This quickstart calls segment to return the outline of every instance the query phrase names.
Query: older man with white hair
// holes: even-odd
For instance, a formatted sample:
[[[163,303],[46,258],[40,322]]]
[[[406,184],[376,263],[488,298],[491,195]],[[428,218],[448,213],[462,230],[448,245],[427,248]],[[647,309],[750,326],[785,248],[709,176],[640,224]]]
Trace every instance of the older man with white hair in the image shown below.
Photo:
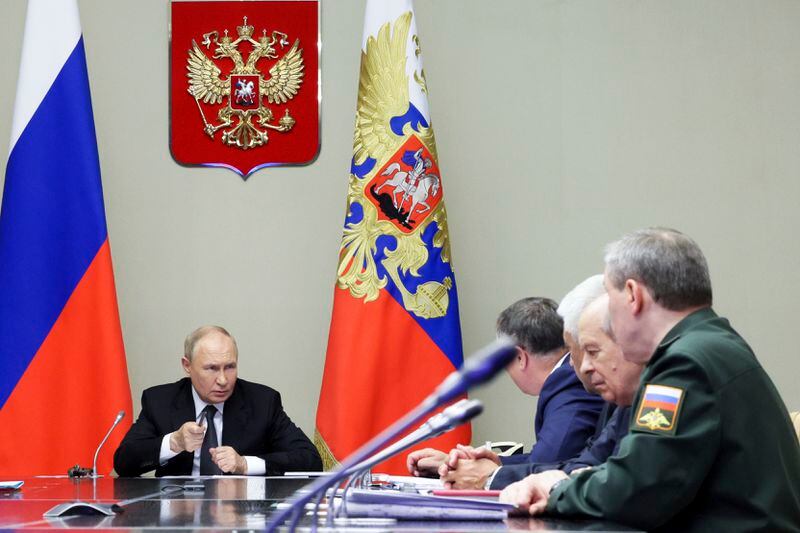
[[[598,416],[604,404],[600,398],[587,392],[570,363],[563,336],[563,320],[557,313],[557,305],[551,299],[534,297],[519,300],[503,311],[497,319],[497,331],[516,340],[517,356],[507,368],[510,377],[523,393],[538,396],[535,424],[536,442],[529,454],[501,459],[493,455],[497,462],[509,463],[533,461],[544,462],[562,461],[572,457],[582,449],[587,438],[594,433]],[[498,465],[492,461],[476,462],[460,452],[471,453],[474,449],[468,446],[460,446],[449,454],[429,448],[412,452],[407,459],[408,470],[415,475],[440,475],[452,487],[482,487]]]
[[[602,274],[596,274],[582,281],[563,297],[557,311],[564,321],[564,340],[570,352],[570,361],[583,385],[588,392],[597,393],[593,389],[590,381],[586,375],[581,373],[580,369],[583,358],[583,353],[578,342],[579,332],[579,320],[587,306],[606,293]]]
[[[672,229],[652,228],[630,233],[607,247],[605,276],[612,329],[626,359],[646,365],[634,401],[629,434],[623,439],[619,452],[602,465],[570,477],[556,470],[535,474],[507,488],[500,498],[530,512],[601,518],[648,530],[681,531],[800,531],[800,448],[783,401],[749,346],[728,323],[711,309],[712,291],[706,260],[697,244],[689,237]]]
[[[500,489],[520,480],[531,474],[556,469],[568,474],[601,464],[617,451],[623,437],[627,434],[630,415],[630,406],[638,386],[643,365],[626,361],[620,348],[612,337],[608,323],[608,294],[604,294],[589,304],[581,314],[575,339],[582,354],[582,360],[579,371],[587,380],[592,388],[598,392],[611,408],[596,436],[588,440],[584,449],[572,459],[558,463],[531,463],[519,465],[503,466],[497,472],[486,488]]]
[[[459,489],[501,488],[528,475],[532,466],[545,464],[549,466],[565,464],[582,455],[587,447],[600,437],[603,429],[613,414],[613,405],[604,405],[592,432],[583,421],[577,425],[572,421],[578,414],[564,416],[554,415],[547,417],[551,426],[547,431],[561,434],[563,440],[567,434],[572,447],[571,455],[564,455],[558,459],[546,458],[544,454],[525,454],[502,458],[484,447],[476,448],[461,446],[450,452],[449,457],[442,454],[435,456],[433,450],[428,449],[409,456],[409,466],[429,462],[436,457],[440,460],[438,473],[448,486]],[[602,275],[595,275],[583,281],[566,295],[557,309],[557,313],[562,317],[564,326],[562,334],[571,357],[558,370],[562,384],[551,390],[558,390],[568,385],[569,390],[562,394],[565,413],[580,407],[580,402],[585,402],[586,395],[581,390],[579,395],[574,392],[579,382],[587,392],[593,393],[588,375],[579,373],[582,359],[581,351],[577,342],[579,318],[585,307],[593,300],[606,293]],[[537,417],[554,408],[540,398],[540,403],[537,408]],[[606,454],[599,461],[605,460]]]

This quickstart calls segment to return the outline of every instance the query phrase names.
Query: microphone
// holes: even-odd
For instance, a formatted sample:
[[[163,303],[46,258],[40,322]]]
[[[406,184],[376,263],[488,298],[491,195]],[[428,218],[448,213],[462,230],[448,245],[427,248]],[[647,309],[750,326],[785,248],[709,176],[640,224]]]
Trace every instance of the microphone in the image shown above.
[[[420,404],[389,427],[363,445],[344,460],[338,468],[332,472],[330,476],[321,477],[301,491],[295,492],[288,507],[272,514],[265,528],[269,532],[274,531],[290,516],[294,517],[292,524],[296,524],[304,505],[322,494],[344,478],[351,469],[375,453],[438,407],[452,401],[472,387],[487,382],[512,361],[517,349],[515,343],[508,337],[502,336],[480,350],[458,370],[449,375],[435,391]]]
[[[447,432],[476,417],[483,412],[483,405],[478,399],[463,399],[431,417],[418,428],[390,446],[362,462],[352,467],[342,474],[346,476],[365,470],[392,457],[397,454],[427,439],[436,437]]]
[[[452,429],[480,415],[483,411],[484,406],[481,401],[474,399],[466,399],[460,401],[445,409],[442,413],[449,418],[448,427],[442,433]],[[439,436],[441,433],[437,433],[431,437]]]
[[[100,451],[112,432],[126,414],[124,410],[120,410],[117,415],[113,423],[103,439],[102,440],[96,450],[93,460],[93,464],[91,472],[92,477],[98,477],[96,468],[97,460]]]
[[[500,336],[497,340],[478,351],[475,355],[465,362],[462,368],[450,374],[439,386],[429,398],[435,398],[438,404],[447,403],[464,394],[471,388],[489,381],[499,372],[505,368],[513,359],[516,354],[516,346],[509,336]]]
[[[337,509],[328,512],[328,526],[333,524],[332,518],[342,513],[347,517],[347,506],[348,494],[353,482],[360,478],[374,466],[419,443],[447,432],[476,417],[482,413],[483,405],[478,399],[463,399],[431,417],[417,429],[403,438],[343,473],[343,477],[351,476],[342,494],[342,505]]]
[[[76,485],[76,501],[58,504],[43,513],[43,517],[48,518],[54,518],[72,515],[99,515],[112,516],[117,513],[121,513],[123,508],[115,503],[108,504],[97,502],[96,491],[96,481],[98,477],[96,469],[97,458],[101,449],[114,429],[125,416],[125,410],[120,410],[110,428],[98,446],[94,455],[93,462],[93,466],[91,470],[76,465],[68,471],[68,476],[75,479]],[[85,502],[80,500],[78,496],[80,477],[89,476],[93,479],[93,489],[95,502]]]
[[[451,430],[482,413],[483,409],[483,405],[478,399],[462,399],[427,420],[417,431],[423,431],[427,433],[429,438],[433,438]]]

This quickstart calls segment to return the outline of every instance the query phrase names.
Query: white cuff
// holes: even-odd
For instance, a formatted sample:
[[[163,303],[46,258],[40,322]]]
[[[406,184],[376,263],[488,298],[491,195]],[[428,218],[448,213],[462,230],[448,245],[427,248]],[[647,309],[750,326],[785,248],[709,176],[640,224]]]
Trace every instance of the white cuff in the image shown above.
[[[160,450],[159,459],[159,465],[163,465],[169,460],[179,454],[172,451],[170,447],[170,440],[171,434],[168,434],[163,437]]]
[[[265,460],[261,458],[254,456],[243,456],[246,461],[247,465],[247,475],[264,475],[266,472],[266,467]]]
[[[490,490],[491,486],[492,483],[502,466],[500,466],[490,475],[485,483],[484,488],[484,490]]]

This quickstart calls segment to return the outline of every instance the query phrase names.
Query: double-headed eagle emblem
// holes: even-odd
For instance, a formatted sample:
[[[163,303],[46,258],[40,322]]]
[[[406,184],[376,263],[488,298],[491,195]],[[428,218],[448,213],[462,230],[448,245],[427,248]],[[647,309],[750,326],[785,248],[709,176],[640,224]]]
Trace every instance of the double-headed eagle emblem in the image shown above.
[[[432,129],[419,111],[411,104],[406,53],[412,14],[408,12],[379,28],[378,34],[368,38],[362,57],[351,176],[349,184],[348,214],[340,250],[337,287],[348,290],[352,296],[368,302],[376,299],[390,279],[401,295],[404,307],[418,317],[428,319],[444,317],[448,312],[450,292],[453,287],[447,219],[438,172],[436,143]],[[424,72],[414,69],[413,78],[422,92],[426,92]],[[422,267],[435,265],[427,275],[429,281],[420,282]],[[416,45],[415,55],[420,55],[417,37],[413,34],[410,41]],[[431,235],[426,230],[434,222],[437,230]],[[380,237],[390,237],[389,244],[379,244]],[[423,239],[430,239],[430,248]]]
[[[659,408],[656,408],[638,419],[638,423],[652,430],[664,429],[670,427],[670,422]]]
[[[243,25],[236,27],[238,38],[233,40],[226,29],[221,37],[217,31],[203,34],[202,44],[207,50],[214,46],[213,59],[230,59],[235,64],[227,77],[221,77],[222,71],[194,40],[188,54],[188,92],[196,101],[204,126],[205,133],[213,139],[216,132],[222,128],[222,143],[244,150],[265,145],[268,140],[268,129],[286,133],[294,126],[295,121],[287,108],[284,115],[273,125],[273,111],[263,103],[265,98],[270,104],[285,104],[297,94],[302,84],[304,72],[303,52],[298,38],[289,49],[269,70],[269,77],[265,78],[256,66],[261,59],[278,59],[276,45],[282,49],[290,45],[286,34],[279,31],[273,31],[269,37],[265,28],[258,40],[253,39],[254,26],[248,24],[245,16]],[[227,105],[218,110],[217,117],[220,123],[214,124],[207,119],[202,104],[219,105],[227,98]],[[251,49],[246,60],[239,49],[241,42]]]

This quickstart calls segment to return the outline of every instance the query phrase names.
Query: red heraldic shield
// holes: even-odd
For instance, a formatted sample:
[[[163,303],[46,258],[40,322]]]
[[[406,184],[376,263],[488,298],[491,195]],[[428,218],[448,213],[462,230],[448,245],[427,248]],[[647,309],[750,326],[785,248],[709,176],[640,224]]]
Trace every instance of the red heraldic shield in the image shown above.
[[[438,165],[435,159],[417,136],[411,135],[368,184],[369,200],[377,209],[378,219],[391,221],[403,233],[410,234],[435,210],[442,198],[442,193]]]
[[[173,1],[171,5],[170,145],[173,158],[182,165],[220,166],[230,168],[246,178],[258,169],[269,166],[309,164],[316,158],[320,148],[319,94],[319,0],[209,1]]]

